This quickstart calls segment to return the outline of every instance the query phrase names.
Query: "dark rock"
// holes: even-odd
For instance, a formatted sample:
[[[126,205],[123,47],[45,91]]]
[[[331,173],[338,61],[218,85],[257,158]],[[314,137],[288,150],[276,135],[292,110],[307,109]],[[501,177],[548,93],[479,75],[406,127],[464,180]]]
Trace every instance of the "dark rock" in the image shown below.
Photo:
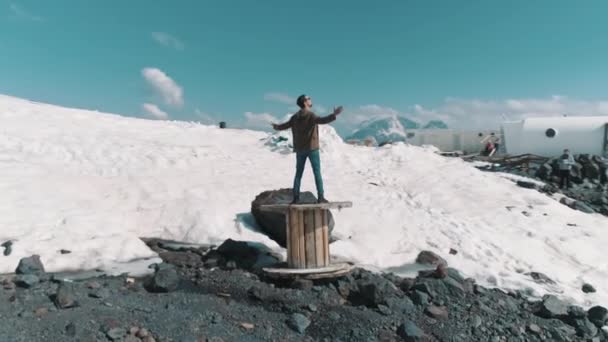
[[[582,287],[582,291],[585,293],[595,293],[596,291],[596,290],[592,285],[585,283]]]
[[[20,274],[22,275],[17,275],[14,280],[14,283],[18,286],[24,288],[30,288],[34,286],[40,282],[40,280],[37,275],[29,274]]]
[[[148,291],[153,292],[170,292],[176,290],[179,284],[180,280],[178,273],[173,265],[163,263],[156,266],[156,271],[152,278],[146,283],[145,287]]]
[[[598,327],[601,327],[607,324],[608,320],[608,310],[605,308],[601,306],[594,306],[588,310],[588,319]]]
[[[447,277],[448,275],[448,271],[446,266],[442,264],[439,264],[435,270],[424,270],[419,272],[419,277],[428,278],[433,278],[442,279]]]
[[[62,249],[60,251],[61,254],[70,254],[71,252],[70,250]]]
[[[534,189],[536,188],[536,184],[532,182],[520,180],[519,179],[516,183],[518,186],[529,189]]]
[[[40,259],[40,255],[33,255],[29,257],[21,259],[15,272],[18,274],[33,274],[37,275],[45,273],[44,267]]]
[[[70,322],[65,328],[65,334],[70,337],[75,337],[76,335],[76,327],[74,323],[72,322]]]
[[[571,325],[575,328],[577,336],[586,338],[588,337],[592,337],[596,335],[598,331],[598,328],[590,320],[586,318],[581,318],[583,319],[576,319],[571,322]]]
[[[414,278],[404,278],[399,282],[398,286],[402,291],[406,292],[410,290],[412,288],[416,281]]]
[[[304,279],[297,279],[293,281],[291,285],[292,288],[304,290],[308,290],[313,288],[314,284],[312,280]]]
[[[464,298],[465,294],[465,290],[462,285],[455,280],[449,277],[445,279],[419,278],[417,283],[413,287],[413,289],[426,293],[434,299],[450,297]]]
[[[229,268],[233,268],[240,267],[244,269],[251,269],[258,259],[261,252],[260,250],[243,241],[237,241],[230,239],[226,239],[217,249],[217,253],[229,262],[231,261],[236,264]]]
[[[524,274],[527,275],[531,277],[536,283],[543,284],[556,284],[555,281],[554,281],[544,274],[539,272],[529,272]]]
[[[291,316],[287,322],[287,325],[292,329],[297,332],[301,334],[304,334],[306,330],[311,323],[311,321],[305,316],[301,314],[297,313]]]
[[[260,205],[281,204],[289,204],[292,200],[292,189],[282,189],[278,190],[266,191],[258,195],[251,204],[251,212],[262,231],[281,246],[286,248],[286,219],[283,213],[270,212],[260,210]],[[300,201],[303,203],[316,203],[316,198],[312,192],[300,192]],[[333,216],[329,210],[329,233],[333,232],[334,223]]]
[[[458,251],[452,248],[450,248],[449,253],[451,255],[455,255],[459,252]]]
[[[446,261],[438,255],[435,253],[431,251],[423,251],[421,252],[420,252],[415,261],[420,264],[427,265],[437,265],[442,264],[447,267],[447,261]]]
[[[588,205],[582,201],[575,201],[573,207],[573,209],[575,209],[585,213],[595,213],[595,210]]]
[[[396,313],[406,314],[410,314],[416,310],[415,306],[411,299],[407,297],[401,298],[396,297],[392,297],[385,300],[386,306]]]
[[[460,283],[463,283],[465,279],[464,278],[460,273],[459,271],[453,268],[449,267],[447,270],[448,274],[449,277],[455,280]]]
[[[553,295],[545,295],[542,300],[542,301],[538,303],[539,305],[536,312],[537,315],[544,318],[560,318],[567,317],[568,313],[568,304],[567,304]]]
[[[393,313],[389,307],[385,305],[378,305],[378,311],[382,314],[386,316],[391,316]]]
[[[65,309],[74,307],[78,306],[78,302],[75,300],[75,296],[73,286],[73,284],[63,282],[59,284],[56,294],[55,293],[54,302],[58,309]]]
[[[574,305],[568,307],[568,317],[572,319],[576,319],[583,318],[587,317],[587,313],[582,307]]]
[[[414,322],[407,320],[397,328],[397,333],[404,341],[409,342],[415,342],[422,341],[424,334],[423,330],[420,329]]]
[[[412,291],[411,298],[414,304],[420,306],[424,306],[428,304],[430,300],[428,294],[425,293],[417,290],[413,292]]]
[[[399,291],[393,283],[383,278],[376,277],[371,279],[364,279],[357,281],[357,290],[349,295],[349,299],[356,305],[364,305],[370,307],[374,307],[380,304],[384,304],[386,298],[398,295]]]
[[[5,248],[3,253],[5,257],[6,256],[9,256],[12,252],[12,246],[13,242],[9,240],[1,244],[0,246]]]
[[[448,313],[447,308],[443,306],[437,306],[431,305],[426,308],[424,312],[431,317],[437,319],[443,320],[447,320],[449,316]]]

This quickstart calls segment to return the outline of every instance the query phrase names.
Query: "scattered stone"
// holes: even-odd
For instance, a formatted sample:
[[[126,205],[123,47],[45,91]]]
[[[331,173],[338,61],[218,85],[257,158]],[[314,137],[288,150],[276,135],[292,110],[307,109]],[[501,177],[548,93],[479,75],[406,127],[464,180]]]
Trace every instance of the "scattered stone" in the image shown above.
[[[415,261],[419,264],[428,265],[437,265],[442,264],[447,267],[447,261],[446,261],[438,255],[436,253],[429,251],[423,251],[421,252],[420,252]]]
[[[304,334],[306,330],[311,323],[311,321],[305,316],[301,314],[297,313],[296,313],[291,316],[287,322],[287,325],[292,329],[297,332],[301,334]]]
[[[127,334],[126,330],[123,328],[118,327],[110,329],[106,332],[106,336],[112,341],[116,341],[124,338]]]
[[[539,316],[545,318],[560,318],[567,317],[568,313],[568,304],[567,304],[553,295],[545,295],[540,303],[540,305],[536,313]]]
[[[178,273],[173,265],[163,263],[156,266],[156,270],[154,275],[146,284],[146,289],[151,292],[170,292],[176,290],[179,284],[180,280]]]
[[[61,248],[60,253],[65,255],[66,254],[70,254],[71,252],[70,250],[62,249]]]
[[[20,274],[32,274],[37,275],[45,273],[44,267],[40,259],[40,255],[33,255],[29,257],[21,259],[15,272],[15,273]]]
[[[482,325],[482,320],[480,316],[478,315],[474,315],[470,321],[473,328],[477,328]]]
[[[12,240],[11,242],[10,240],[3,243],[2,243],[1,247],[4,247],[4,250],[3,255],[5,256],[9,256],[12,252]]]
[[[588,310],[588,316],[590,321],[596,326],[601,328],[602,327],[608,324],[608,310],[605,308],[601,306],[594,306]]]
[[[70,322],[65,328],[65,334],[70,337],[75,337],[76,335],[76,327],[74,323],[72,322]]]
[[[143,339],[149,336],[150,336],[150,334],[148,330],[144,328],[140,328],[136,334],[137,337],[141,339]]]
[[[350,294],[351,301],[356,305],[364,305],[368,307],[376,307],[380,304],[383,304],[386,298],[397,295],[399,291],[393,283],[383,278],[374,278],[372,279],[364,279],[357,282],[357,289]]]
[[[416,290],[411,294],[411,298],[414,304],[420,306],[424,306],[428,304],[430,300],[428,294],[426,294],[426,293]]]
[[[536,188],[536,184],[532,182],[520,180],[519,179],[516,183],[518,186],[529,189],[534,189]]]
[[[450,248],[449,253],[451,255],[455,255],[459,252],[458,251],[452,248]]]
[[[595,293],[596,291],[596,290],[592,285],[585,283],[582,287],[582,291],[585,293]]]
[[[425,313],[431,317],[437,319],[444,320],[448,319],[449,315],[448,314],[447,308],[443,306],[438,306],[430,305],[432,306],[428,306],[425,310]]]
[[[572,305],[568,307],[568,317],[574,319],[584,318],[587,317],[587,313],[582,307],[574,305]]]
[[[423,337],[424,337],[424,333],[416,324],[411,321],[407,320],[397,328],[397,333],[404,341],[409,342],[415,342],[422,341]]]
[[[74,298],[74,292],[72,284],[63,282],[58,287],[54,300],[56,306],[60,309],[65,309],[74,307],[79,306],[77,302]]]
[[[40,280],[37,275],[31,274],[18,274],[14,279],[14,283],[18,286],[24,288],[30,288],[34,286],[40,282]]]
[[[121,342],[141,342],[141,340],[135,336],[133,335],[128,335],[123,339],[122,338]]]
[[[587,318],[583,318],[581,319],[577,319],[569,323],[575,328],[576,332],[576,334],[580,337],[592,337],[596,335],[598,331],[598,329],[594,323],[592,322]]]
[[[529,324],[527,328],[528,328],[529,331],[537,335],[541,335],[542,331],[542,329],[536,324]]]
[[[240,326],[246,330],[253,330],[255,328],[254,324],[250,323],[241,323]]]
[[[527,275],[531,277],[536,283],[543,284],[556,284],[555,282],[546,275],[542,273],[538,272],[529,272],[524,274]]]
[[[42,318],[43,316],[47,315],[49,311],[48,308],[44,307],[40,307],[42,308],[35,309],[34,312],[34,316],[38,318]]]

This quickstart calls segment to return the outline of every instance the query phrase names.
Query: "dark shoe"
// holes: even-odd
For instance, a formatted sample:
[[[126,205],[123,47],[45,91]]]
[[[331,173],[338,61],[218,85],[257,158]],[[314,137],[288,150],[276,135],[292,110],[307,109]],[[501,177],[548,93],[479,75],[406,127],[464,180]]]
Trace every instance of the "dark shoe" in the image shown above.
[[[318,198],[317,203],[328,203],[328,200],[324,197],[322,196]]]

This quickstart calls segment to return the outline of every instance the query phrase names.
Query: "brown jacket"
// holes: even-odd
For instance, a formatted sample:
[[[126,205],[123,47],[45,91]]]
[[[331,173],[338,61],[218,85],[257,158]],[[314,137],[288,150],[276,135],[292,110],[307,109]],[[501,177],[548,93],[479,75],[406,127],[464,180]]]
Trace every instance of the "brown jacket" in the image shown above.
[[[292,129],[293,141],[293,150],[296,152],[301,152],[319,149],[319,141],[318,124],[326,124],[336,120],[336,115],[332,114],[324,117],[319,117],[311,111],[308,111],[303,109],[291,116],[290,120],[282,124],[276,126],[276,129],[283,130],[290,128]]]

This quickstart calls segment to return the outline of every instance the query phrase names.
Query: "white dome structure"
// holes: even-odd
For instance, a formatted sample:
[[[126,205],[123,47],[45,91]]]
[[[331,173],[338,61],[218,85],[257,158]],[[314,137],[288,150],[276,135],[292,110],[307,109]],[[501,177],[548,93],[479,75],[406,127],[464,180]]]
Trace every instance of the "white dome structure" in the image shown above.
[[[572,116],[570,117],[546,117],[528,118],[518,122],[506,122],[502,124],[502,133],[507,154],[514,155],[529,153],[544,156],[553,156],[561,154],[566,147],[574,154],[591,154],[605,156],[608,152],[608,116]]]

